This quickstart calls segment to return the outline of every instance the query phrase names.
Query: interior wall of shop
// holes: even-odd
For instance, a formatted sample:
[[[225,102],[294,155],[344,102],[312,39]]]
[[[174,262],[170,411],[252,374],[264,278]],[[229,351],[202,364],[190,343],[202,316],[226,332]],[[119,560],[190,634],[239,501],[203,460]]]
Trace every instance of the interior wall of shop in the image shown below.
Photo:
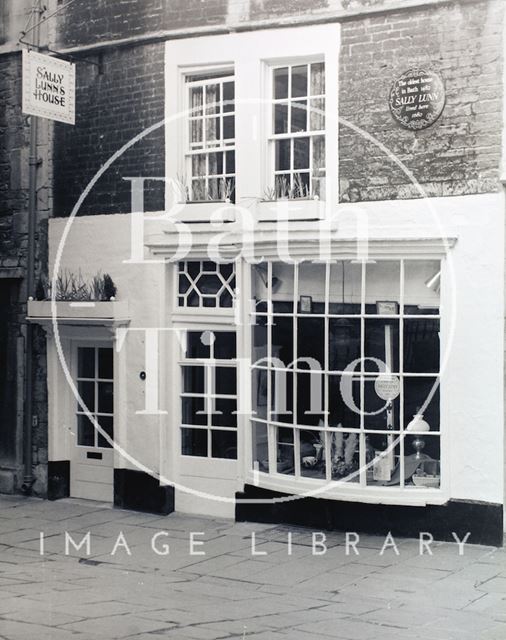
[[[353,237],[357,208],[367,216],[370,238],[426,238],[447,236],[459,239],[449,255],[450,266],[455,276],[455,285],[445,291],[444,305],[455,293],[456,307],[452,322],[453,340],[444,374],[441,429],[449,436],[448,456],[451,498],[503,504],[503,362],[496,355],[504,350],[503,321],[504,199],[501,193],[469,196],[342,205],[338,235],[343,238]],[[91,273],[97,264],[112,275],[118,287],[118,299],[129,300],[132,327],[156,326],[161,298],[160,284],[163,280],[163,266],[124,263],[130,256],[130,215],[86,216],[74,219],[63,249],[62,267]],[[159,425],[156,416],[139,416],[134,413],[144,406],[144,384],[136,373],[144,367],[144,343],[141,339],[126,345],[128,374],[125,392],[129,419],[126,427],[128,451],[146,465],[157,469],[159,464]],[[68,221],[56,218],[50,222],[50,266],[54,262],[58,241]],[[200,490],[211,491],[212,482],[207,478]],[[162,420],[163,427],[173,431],[179,426]],[[173,402],[168,391],[161,396],[164,402]],[[148,226],[146,234],[154,232]]]
[[[338,19],[342,22],[339,82],[340,117],[339,164],[341,202],[413,198],[421,195],[397,166],[386,167],[381,149],[347,124],[358,127],[384,145],[404,163],[428,195],[442,196],[494,192],[498,190],[502,121],[502,14],[505,4],[500,0],[425,1],[421,6],[392,12],[380,10],[405,4],[389,0],[314,0],[310,3],[244,0],[174,3],[143,2],[141,7],[131,0],[122,3],[120,12],[105,3],[91,9],[86,3],[73,5],[63,15],[59,30],[59,48],[86,48],[86,56],[102,65],[77,64],[76,126],[56,125],[55,215],[67,216],[86,185],[99,168],[120,146],[164,117],[163,43],[155,38],[192,36],[283,24],[291,25]],[[101,178],[81,207],[81,214],[124,213],[130,210],[129,188],[123,176],[164,176],[164,133],[161,127],[137,144]],[[425,131],[413,132],[400,128],[389,114],[388,93],[395,77],[413,66],[429,66],[442,74],[446,88],[446,107],[440,119]],[[153,182],[147,184],[145,210],[160,210],[163,206],[163,185]]]

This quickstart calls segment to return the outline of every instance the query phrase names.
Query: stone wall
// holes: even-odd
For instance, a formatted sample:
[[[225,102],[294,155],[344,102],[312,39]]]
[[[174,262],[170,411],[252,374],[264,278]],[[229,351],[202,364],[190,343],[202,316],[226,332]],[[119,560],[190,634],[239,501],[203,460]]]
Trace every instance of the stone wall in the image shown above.
[[[502,105],[502,21],[503,3],[492,0],[463,5],[459,3],[428,9],[388,14],[343,23],[340,74],[340,164],[341,198],[346,201],[379,200],[416,197],[420,195],[410,178],[376,143],[367,139],[363,132],[388,149],[406,168],[429,196],[459,195],[497,191],[499,187],[499,171],[501,156]],[[436,69],[443,78],[446,89],[446,105],[442,115],[435,124],[424,130],[413,132],[402,128],[393,120],[388,107],[388,96],[393,80],[403,72],[414,66]],[[348,123],[362,131],[357,132]]]

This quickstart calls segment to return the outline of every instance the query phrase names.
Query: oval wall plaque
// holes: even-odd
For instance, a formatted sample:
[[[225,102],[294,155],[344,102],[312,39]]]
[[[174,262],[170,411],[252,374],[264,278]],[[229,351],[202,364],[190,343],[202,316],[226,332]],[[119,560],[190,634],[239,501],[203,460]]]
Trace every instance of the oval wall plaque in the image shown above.
[[[395,80],[391,89],[389,99],[390,110],[395,120],[403,127],[412,130],[419,130],[431,126],[439,117],[444,109],[445,101],[445,90],[442,78],[439,74],[433,71],[420,68],[411,68]]]

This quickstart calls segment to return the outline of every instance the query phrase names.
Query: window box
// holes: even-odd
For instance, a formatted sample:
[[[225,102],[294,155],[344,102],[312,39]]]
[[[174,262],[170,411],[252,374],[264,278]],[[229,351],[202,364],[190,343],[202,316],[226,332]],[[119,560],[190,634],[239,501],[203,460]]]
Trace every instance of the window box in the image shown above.
[[[183,222],[209,222],[212,220],[227,222],[235,222],[234,204],[223,201],[192,201],[181,204],[177,206],[182,208],[178,215],[178,219]]]
[[[129,319],[128,302],[124,301],[57,301],[56,306],[57,320],[59,323],[76,324],[111,324],[124,322]],[[52,321],[52,302],[47,300],[41,301],[29,300],[27,306],[27,320],[33,322],[43,324]]]
[[[308,199],[282,199],[274,201],[261,201],[257,203],[257,221],[301,220],[319,220],[325,218],[325,204],[322,200]]]

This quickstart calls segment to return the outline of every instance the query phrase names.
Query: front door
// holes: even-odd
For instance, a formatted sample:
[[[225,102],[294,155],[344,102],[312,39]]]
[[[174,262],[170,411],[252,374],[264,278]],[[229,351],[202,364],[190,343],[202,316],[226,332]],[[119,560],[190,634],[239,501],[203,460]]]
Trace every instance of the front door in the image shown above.
[[[82,403],[75,400],[73,439],[73,451],[71,465],[71,478],[70,495],[74,497],[113,502],[113,449],[111,443],[95,427],[94,423],[87,414],[88,412],[112,441],[114,434],[113,368],[113,348],[105,346],[78,346],[76,352],[76,363],[75,374],[76,384]]]

